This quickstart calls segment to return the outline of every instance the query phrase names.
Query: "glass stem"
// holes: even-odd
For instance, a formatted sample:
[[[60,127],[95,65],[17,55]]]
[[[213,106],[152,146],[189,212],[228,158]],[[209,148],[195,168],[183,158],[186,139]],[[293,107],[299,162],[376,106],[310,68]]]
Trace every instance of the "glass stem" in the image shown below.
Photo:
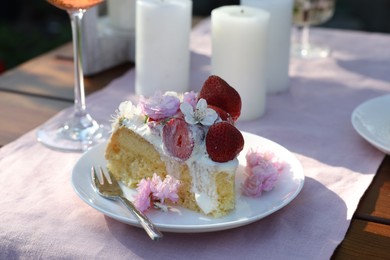
[[[74,90],[75,98],[74,104],[75,108],[75,115],[81,117],[86,114],[86,105],[85,98],[84,83],[82,61],[82,37],[81,26],[82,20],[85,10],[82,9],[74,11],[68,11],[70,17],[72,29],[73,44],[74,62],[75,86]]]
[[[301,38],[302,50],[308,50],[310,45],[309,38],[309,26],[310,25],[306,24],[302,27],[301,32]]]

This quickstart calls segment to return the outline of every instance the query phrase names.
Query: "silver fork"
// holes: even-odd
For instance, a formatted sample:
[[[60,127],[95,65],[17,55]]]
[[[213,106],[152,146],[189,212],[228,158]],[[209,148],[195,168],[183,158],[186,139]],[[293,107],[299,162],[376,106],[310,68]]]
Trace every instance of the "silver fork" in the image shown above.
[[[108,199],[121,201],[133,214],[137,218],[139,222],[152,240],[157,241],[161,239],[163,235],[153,224],[150,219],[135,207],[134,204],[125,197],[121,188],[116,180],[108,170],[108,174],[105,173],[101,167],[99,167],[100,179],[94,167],[91,168],[91,173],[93,181],[93,185],[96,192],[101,196]]]

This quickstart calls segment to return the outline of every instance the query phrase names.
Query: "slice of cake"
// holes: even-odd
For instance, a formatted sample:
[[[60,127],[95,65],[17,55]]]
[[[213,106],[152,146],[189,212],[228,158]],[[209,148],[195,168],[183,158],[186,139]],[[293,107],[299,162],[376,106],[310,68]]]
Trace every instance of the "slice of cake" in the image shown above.
[[[235,206],[235,175],[238,164],[237,156],[243,148],[244,142],[243,136],[234,124],[240,114],[241,106],[241,100],[237,91],[217,76],[210,76],[205,82],[199,94],[192,92],[181,94],[172,92],[158,93],[148,99],[140,97],[140,102],[136,105],[128,101],[121,103],[113,124],[113,132],[107,146],[105,156],[108,162],[107,167],[117,179],[122,181],[131,188],[135,188],[142,179],[151,178],[155,173],[163,179],[168,175],[180,181],[178,192],[178,204],[184,207],[204,214],[209,216],[218,217],[228,214]]]

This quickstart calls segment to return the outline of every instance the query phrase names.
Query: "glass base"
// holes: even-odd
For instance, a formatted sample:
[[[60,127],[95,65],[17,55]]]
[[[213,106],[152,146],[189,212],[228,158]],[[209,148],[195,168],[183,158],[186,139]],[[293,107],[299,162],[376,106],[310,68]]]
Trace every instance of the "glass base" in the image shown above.
[[[83,152],[104,141],[108,138],[111,128],[110,126],[98,124],[89,114],[84,114],[82,115],[75,115],[72,117],[65,115],[59,116],[43,125],[37,132],[37,140],[50,148],[63,151]]]
[[[330,49],[326,47],[323,46],[309,45],[306,46],[297,44],[292,46],[291,53],[293,57],[301,58],[306,59],[325,58],[329,56],[330,56]]]

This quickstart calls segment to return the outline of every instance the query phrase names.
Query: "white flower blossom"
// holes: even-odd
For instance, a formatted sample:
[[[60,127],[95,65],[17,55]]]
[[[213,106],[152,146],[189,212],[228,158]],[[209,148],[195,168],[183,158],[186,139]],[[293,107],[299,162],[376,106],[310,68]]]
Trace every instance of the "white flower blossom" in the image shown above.
[[[118,116],[121,117],[130,118],[134,115],[135,109],[135,108],[131,101],[125,101],[121,103],[118,108]]]
[[[218,115],[216,111],[212,109],[207,107],[207,101],[204,99],[200,99],[197,103],[195,108],[190,104],[186,102],[184,102],[180,105],[180,109],[184,115],[185,117],[185,121],[189,124],[197,124],[199,123],[206,126],[211,126],[209,125],[215,124],[214,123],[218,117]]]
[[[133,120],[135,119],[140,122],[144,120],[142,115],[140,105],[136,106],[130,101],[123,101],[119,106],[115,116],[113,116],[112,125],[112,130],[116,130],[119,126],[120,122],[125,119],[129,119]]]

